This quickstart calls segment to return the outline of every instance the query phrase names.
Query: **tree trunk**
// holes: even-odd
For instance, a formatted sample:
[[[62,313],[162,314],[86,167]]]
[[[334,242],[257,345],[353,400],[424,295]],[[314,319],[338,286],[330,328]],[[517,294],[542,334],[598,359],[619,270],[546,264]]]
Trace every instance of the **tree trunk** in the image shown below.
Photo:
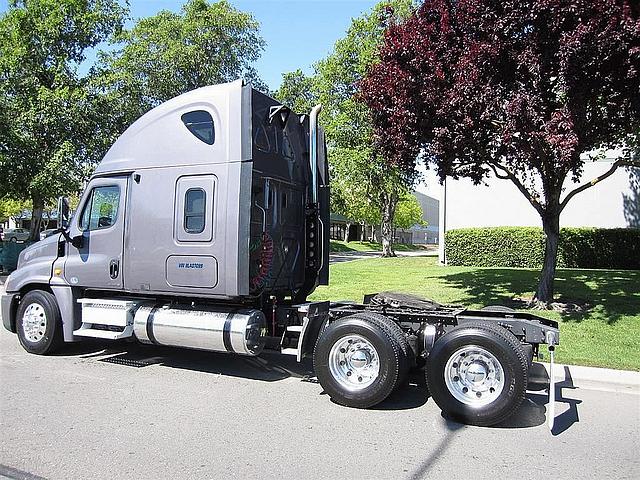
[[[397,205],[397,201],[391,196],[386,196],[382,208],[381,238],[382,242],[382,257],[395,257],[396,255],[393,249],[392,243],[393,235],[393,222],[395,214],[395,209]]]
[[[34,241],[38,241],[39,239],[41,223],[42,223],[42,216],[44,208],[44,202],[41,198],[35,197],[32,200],[32,214],[30,230],[30,240]]]
[[[344,234],[344,241],[346,244],[349,240],[349,233],[351,224],[350,223],[346,223],[346,226]]]
[[[552,212],[544,215],[542,219],[543,223],[543,228],[546,239],[543,266],[537,292],[533,300],[543,303],[548,303],[553,300],[554,292],[554,280],[556,268],[560,228],[559,223],[560,213]]]
[[[361,233],[360,238],[361,236],[361,242],[365,242],[366,238],[366,224],[363,222],[361,222]]]

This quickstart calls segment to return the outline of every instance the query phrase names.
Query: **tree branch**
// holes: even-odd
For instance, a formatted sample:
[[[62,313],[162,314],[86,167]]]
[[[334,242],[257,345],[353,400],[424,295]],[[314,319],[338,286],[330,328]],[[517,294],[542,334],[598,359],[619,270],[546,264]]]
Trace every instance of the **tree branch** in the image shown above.
[[[618,159],[613,164],[610,169],[603,174],[591,180],[591,181],[576,188],[567,195],[560,205],[560,213],[564,209],[570,200],[576,195],[599,183],[610,176],[621,166],[629,166],[640,167],[640,161],[627,159]]]
[[[512,172],[502,165],[498,163],[489,162],[488,164],[492,169],[496,175],[500,179],[507,179],[512,181],[529,202],[536,210],[540,215],[544,214],[542,206],[539,201],[535,198]],[[499,174],[497,169],[503,170],[504,174]]]
[[[489,164],[489,165],[493,171],[495,176],[500,179],[508,180],[511,178],[507,175],[504,175],[499,173],[497,169],[493,164]]]

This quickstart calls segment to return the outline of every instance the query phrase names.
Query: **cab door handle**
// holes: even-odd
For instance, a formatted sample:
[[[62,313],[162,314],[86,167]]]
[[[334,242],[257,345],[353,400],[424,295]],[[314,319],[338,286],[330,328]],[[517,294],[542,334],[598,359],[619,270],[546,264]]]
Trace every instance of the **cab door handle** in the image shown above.
[[[111,279],[115,279],[118,277],[119,273],[119,260],[113,258],[110,262],[109,267],[109,271]]]

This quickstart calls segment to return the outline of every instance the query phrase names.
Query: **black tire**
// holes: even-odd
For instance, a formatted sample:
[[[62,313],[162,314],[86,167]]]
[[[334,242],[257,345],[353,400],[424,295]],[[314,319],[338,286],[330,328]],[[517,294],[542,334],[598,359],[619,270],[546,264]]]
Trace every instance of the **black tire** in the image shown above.
[[[346,406],[360,408],[368,408],[385,400],[394,389],[400,376],[400,360],[401,352],[397,343],[391,334],[376,321],[369,318],[354,315],[340,319],[327,326],[318,340],[314,353],[314,369],[319,382],[325,391],[335,402]],[[378,355],[379,367],[379,372],[371,384],[361,389],[353,390],[348,389],[332,374],[330,366],[330,354],[334,345],[350,335],[357,335],[362,337],[374,347]]]
[[[54,295],[48,292],[40,290],[32,290],[23,297],[18,308],[16,320],[16,328],[18,337],[20,343],[27,352],[40,355],[44,355],[52,353],[61,346],[63,342],[62,325],[60,311]],[[25,315],[30,306],[40,306],[32,308],[34,315],[41,317],[42,321],[41,325],[42,329],[37,333],[38,339],[33,341],[25,331],[25,323],[27,319]]]
[[[386,316],[373,312],[363,312],[349,316],[353,318],[362,318],[378,325],[389,333],[396,342],[400,350],[399,361],[399,377],[396,383],[396,389],[402,388],[408,384],[408,377],[409,371],[415,364],[415,355],[401,327]]]
[[[497,325],[480,322],[469,322],[455,328],[436,341],[427,361],[426,370],[426,379],[431,396],[442,411],[454,419],[471,425],[488,426],[499,423],[513,414],[524,400],[527,388],[529,366],[526,354],[519,341],[512,333]],[[467,346],[480,347],[491,354],[499,362],[504,374],[504,382],[501,392],[490,403],[482,405],[474,404],[475,400],[469,400],[466,404],[457,399],[449,388],[445,379],[447,362],[462,349]],[[454,376],[453,381],[461,377]],[[465,385],[461,379],[459,385]],[[452,366],[456,366],[455,361]]]

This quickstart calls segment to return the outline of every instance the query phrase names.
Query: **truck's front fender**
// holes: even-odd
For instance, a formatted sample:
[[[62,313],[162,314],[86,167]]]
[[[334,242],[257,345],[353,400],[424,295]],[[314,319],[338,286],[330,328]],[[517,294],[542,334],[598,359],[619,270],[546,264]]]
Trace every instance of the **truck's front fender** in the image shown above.
[[[49,285],[51,277],[51,261],[34,263],[33,263],[12,272],[7,279],[5,283],[5,289],[7,293],[18,293],[32,285]]]
[[[0,300],[0,311],[1,313],[3,326],[9,331],[16,334],[16,314],[18,303],[18,294],[11,293],[3,295]]]
[[[5,289],[7,293],[18,292],[30,284],[48,285],[51,278],[53,264],[58,257],[58,236],[54,235],[31,245],[21,252],[19,259],[17,270],[11,273],[7,279],[5,285]]]

